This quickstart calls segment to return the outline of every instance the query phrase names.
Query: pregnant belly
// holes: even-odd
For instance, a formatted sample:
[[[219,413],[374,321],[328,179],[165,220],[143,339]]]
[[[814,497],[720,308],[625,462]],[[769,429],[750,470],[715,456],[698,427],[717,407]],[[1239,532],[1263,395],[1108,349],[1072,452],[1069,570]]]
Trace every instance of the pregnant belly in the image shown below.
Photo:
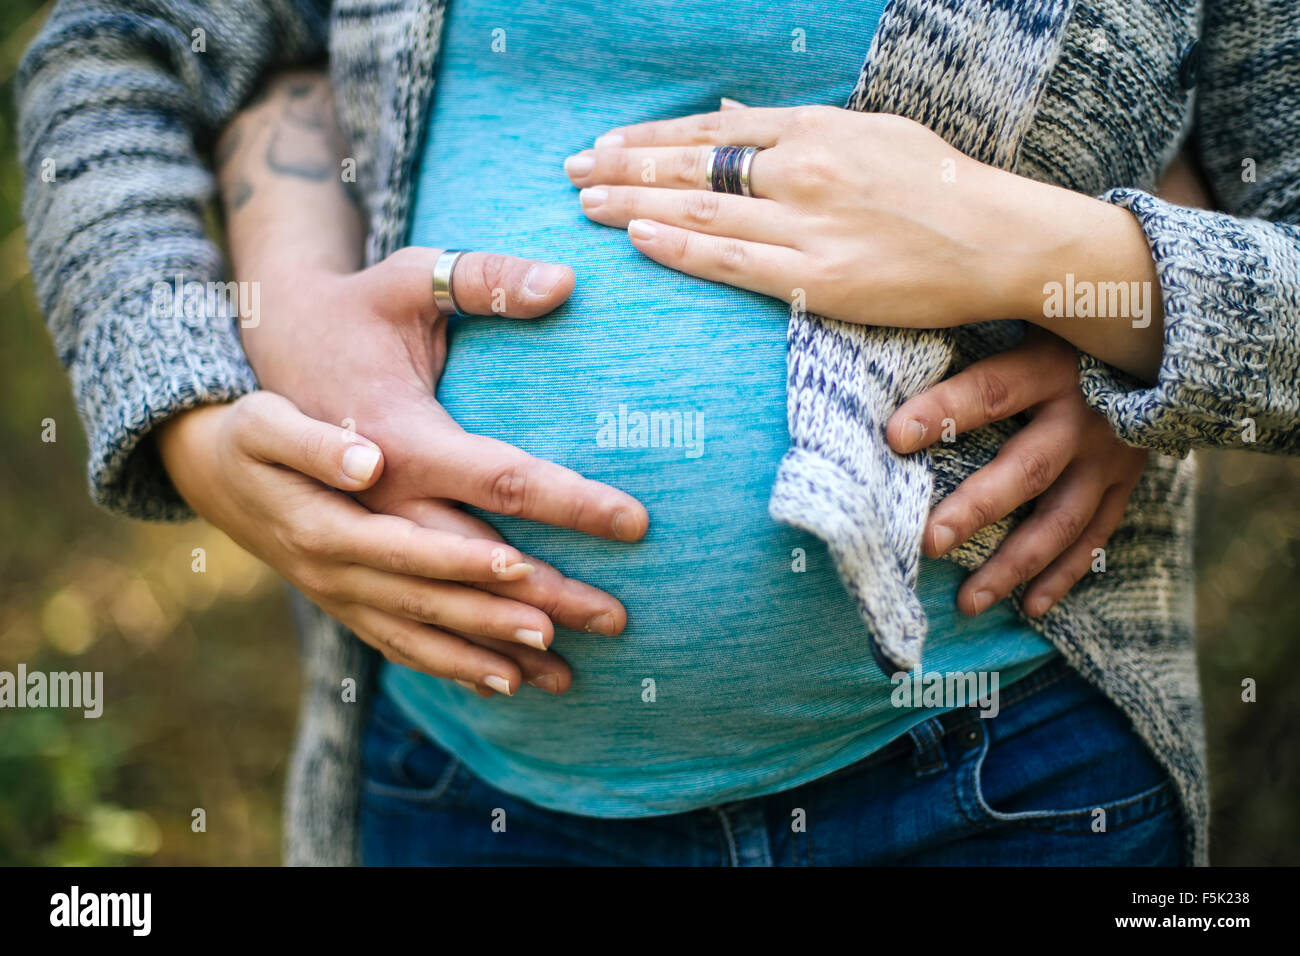
[[[920,718],[920,712],[891,706],[892,685],[870,656],[865,629],[820,540],[770,519],[766,505],[778,465],[786,449],[786,307],[780,302],[673,272],[639,256],[622,233],[573,219],[511,238],[516,254],[570,264],[578,275],[576,293],[562,309],[536,322],[473,317],[456,323],[437,396],[465,429],[499,439],[635,495],[650,511],[649,534],[637,544],[608,541],[520,519],[477,512],[518,548],[620,598],[629,612],[624,634],[612,639],[557,628],[554,649],[572,665],[573,688],[558,698],[527,687],[512,699],[482,699],[456,685],[399,667],[385,668],[384,686],[442,744],[494,785],[556,809],[616,816],[672,811],[786,786],[848,763]],[[1009,629],[1009,614],[991,613],[932,635],[926,654],[971,654],[981,641],[1001,642]],[[961,569],[930,561],[921,570],[938,605],[951,605]],[[1042,653],[1042,647],[1012,643],[1000,659],[1016,664]],[[484,248],[481,235],[453,234],[447,244]]]
[[[550,249],[547,258],[572,264],[579,277],[574,297],[560,311],[534,324],[501,319],[466,319],[454,327],[438,397],[458,423],[628,492],[646,504],[651,519],[648,535],[638,544],[611,542],[523,520],[480,514],[520,549],[617,596],[629,610],[628,630],[615,640],[558,630],[555,648],[573,664],[574,687],[559,704],[608,707],[622,726],[650,720],[664,749],[682,748],[683,740],[670,732],[672,708],[630,708],[648,687],[679,709],[684,702],[748,702],[742,718],[712,729],[752,748],[765,723],[773,734],[789,733],[789,720],[833,713],[869,681],[884,681],[866,650],[861,624],[821,542],[805,533],[777,524],[766,513],[771,483],[788,443],[785,394],[786,306],[776,301],[675,273],[639,256],[621,233],[585,224],[573,249]],[[552,699],[545,719],[564,719]],[[680,732],[696,737],[699,731],[686,719]]]

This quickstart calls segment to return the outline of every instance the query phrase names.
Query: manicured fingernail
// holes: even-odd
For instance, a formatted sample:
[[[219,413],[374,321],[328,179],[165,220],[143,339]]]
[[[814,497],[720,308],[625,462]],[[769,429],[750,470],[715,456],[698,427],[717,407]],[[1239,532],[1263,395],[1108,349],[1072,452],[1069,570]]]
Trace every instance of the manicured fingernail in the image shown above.
[[[515,638],[519,641],[530,646],[543,650],[547,649],[543,632],[537,630],[527,629],[517,629],[514,633]]]
[[[657,227],[652,223],[646,220],[639,219],[635,219],[629,222],[628,228],[628,232],[631,237],[637,239],[646,240],[653,239],[657,233]]]
[[[455,682],[459,685],[473,692],[477,692],[478,689],[476,685],[467,681],[457,679]]]
[[[616,620],[613,614],[607,612],[596,616],[589,620],[585,626],[586,633],[597,633],[609,636],[614,636],[616,632]]]
[[[743,103],[727,97],[722,97],[720,100],[720,110],[724,110],[741,109],[745,108]]]
[[[373,475],[380,458],[380,453],[377,448],[361,445],[352,445],[345,452],[342,459],[342,470],[347,476],[355,481],[362,482],[369,481]]]
[[[490,675],[483,678],[483,683],[491,689],[508,696],[512,696],[509,681],[497,675]]]
[[[631,514],[625,511],[619,511],[614,516],[612,522],[612,529],[616,537],[620,540],[629,542],[638,540],[638,534],[636,524]]]
[[[494,572],[499,579],[512,581],[528,576],[536,569],[530,564],[520,562],[509,566],[503,569]]]
[[[1039,617],[1046,613],[1051,607],[1053,603],[1050,598],[1040,596],[1032,599],[1026,603],[1026,611],[1032,617]]]
[[[903,442],[905,451],[911,451],[920,447],[927,433],[926,426],[921,422],[914,419],[909,419],[904,427]]]
[[[593,187],[580,190],[579,195],[580,203],[585,207],[591,208],[601,205],[608,197],[608,191],[601,187]]]
[[[979,590],[974,593],[972,600],[974,613],[978,615],[992,605],[994,594],[987,590]]]
[[[932,543],[936,554],[941,556],[946,553],[953,544],[955,539],[955,533],[948,527],[942,524],[933,526],[932,533]]]
[[[625,142],[623,134],[606,134],[597,138],[593,144],[595,148],[618,148],[623,146]]]
[[[581,155],[575,155],[567,158],[564,163],[565,172],[571,179],[583,177],[591,173],[595,165],[594,157]]]
[[[542,674],[533,678],[528,681],[529,685],[543,690],[549,693],[556,694],[559,692],[559,680],[554,674]]]
[[[548,264],[538,263],[531,267],[525,277],[524,285],[527,292],[538,297],[547,295],[561,282],[567,278],[567,270],[559,266]]]

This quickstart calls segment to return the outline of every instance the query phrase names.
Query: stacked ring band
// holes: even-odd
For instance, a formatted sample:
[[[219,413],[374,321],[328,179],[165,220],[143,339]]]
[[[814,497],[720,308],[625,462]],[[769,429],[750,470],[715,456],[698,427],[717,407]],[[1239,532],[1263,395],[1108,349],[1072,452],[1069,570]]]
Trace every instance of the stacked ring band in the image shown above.
[[[433,271],[433,291],[435,304],[442,315],[461,316],[466,314],[459,309],[454,296],[453,279],[455,267],[464,250],[445,250],[439,256],[435,263]]]
[[[753,159],[760,148],[750,146],[717,146],[710,150],[706,168],[706,177],[711,191],[736,195],[752,196],[750,177]]]

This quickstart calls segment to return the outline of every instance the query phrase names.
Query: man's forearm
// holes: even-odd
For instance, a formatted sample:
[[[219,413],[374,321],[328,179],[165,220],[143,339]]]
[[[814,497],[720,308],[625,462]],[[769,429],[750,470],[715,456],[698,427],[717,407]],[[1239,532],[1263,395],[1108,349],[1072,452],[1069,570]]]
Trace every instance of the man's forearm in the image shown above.
[[[336,122],[330,80],[324,71],[297,70],[277,75],[222,133],[216,145],[215,160],[225,214],[230,258],[236,277],[243,281],[281,279],[304,268],[350,273],[361,266],[365,227],[359,194],[347,163],[348,148]]]

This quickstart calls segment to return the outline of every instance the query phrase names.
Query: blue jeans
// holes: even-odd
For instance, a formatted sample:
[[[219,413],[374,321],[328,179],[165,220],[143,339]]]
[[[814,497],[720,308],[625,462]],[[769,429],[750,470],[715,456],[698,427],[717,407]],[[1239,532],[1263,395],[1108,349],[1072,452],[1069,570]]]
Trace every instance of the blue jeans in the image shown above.
[[[985,720],[966,709],[926,720],[883,750],[837,772],[787,791],[677,814],[627,819],[591,818],[549,810],[512,797],[478,780],[454,757],[423,736],[383,694],[375,703],[366,733],[361,817],[363,858],[368,865],[612,865],[744,866],[797,865],[1177,865],[1183,856],[1180,812],[1171,782],[1116,707],[1058,659],[1003,690],[999,715]]]

